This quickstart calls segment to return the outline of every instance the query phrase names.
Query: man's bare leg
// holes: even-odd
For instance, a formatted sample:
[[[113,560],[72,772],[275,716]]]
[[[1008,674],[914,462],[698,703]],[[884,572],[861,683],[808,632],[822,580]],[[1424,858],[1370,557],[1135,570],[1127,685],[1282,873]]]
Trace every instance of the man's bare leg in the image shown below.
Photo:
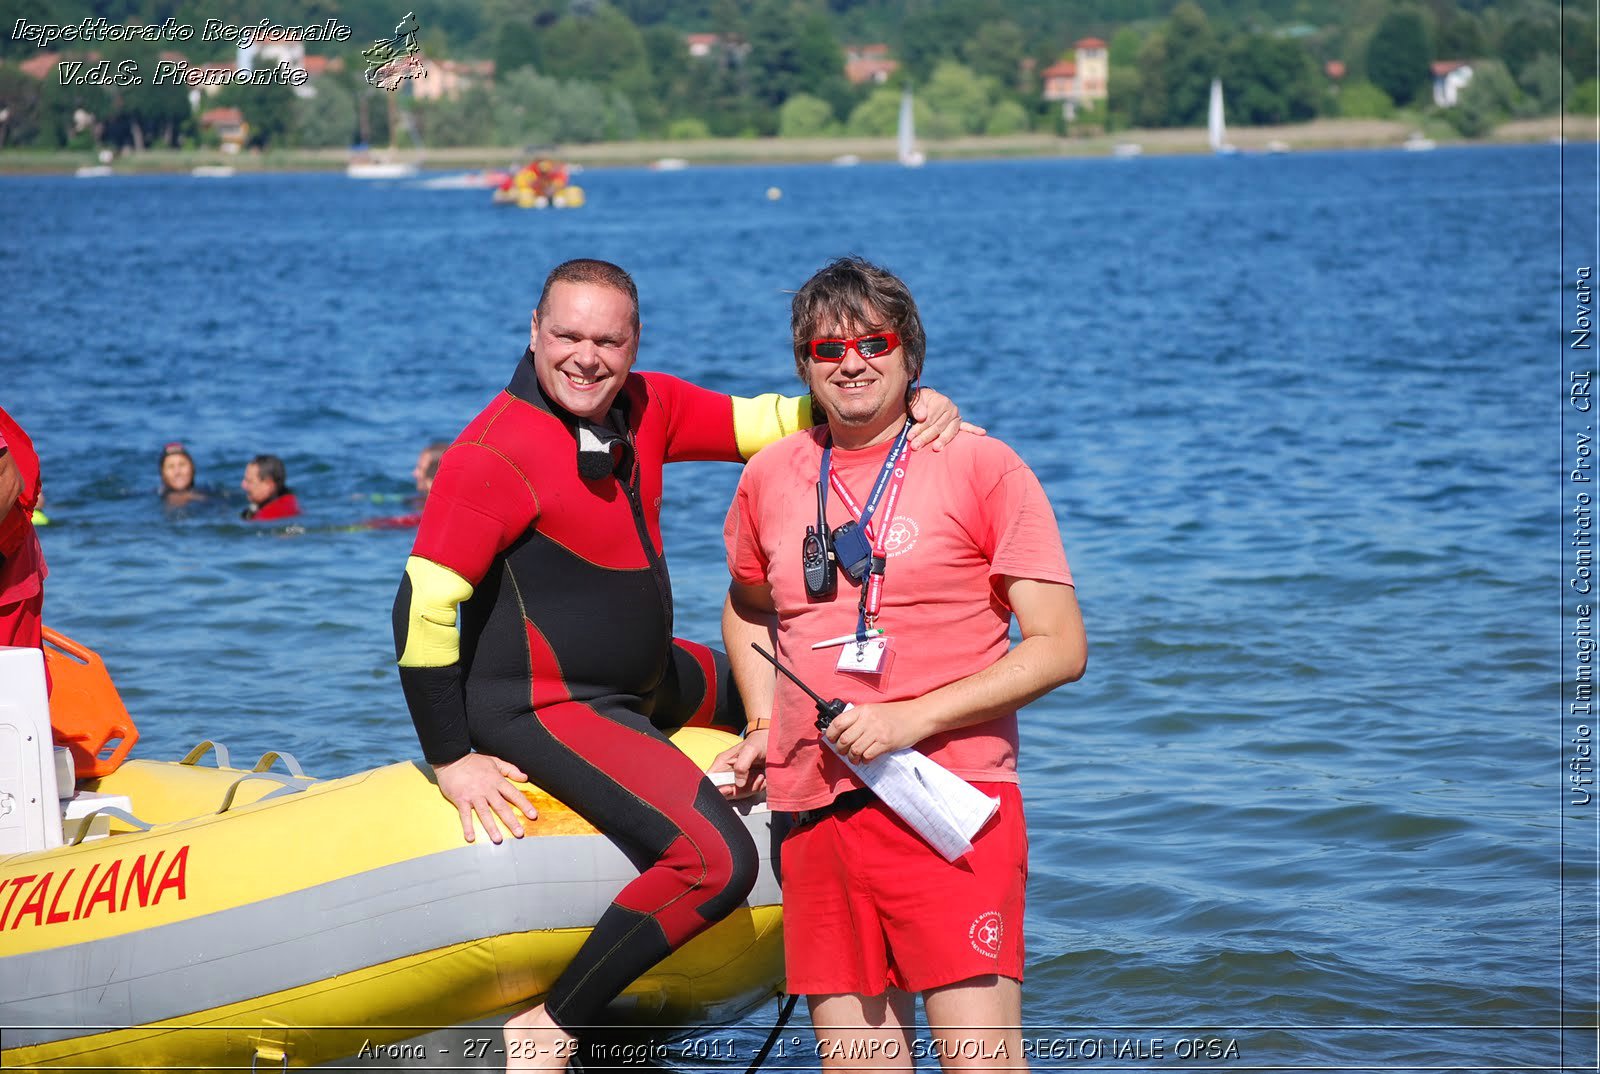
[[[911,1074],[915,1066],[912,1051],[915,997],[891,987],[881,995],[837,994],[812,995],[807,997],[817,1043],[817,1054],[823,1071],[833,1074],[838,1072],[870,1071],[876,1074]]]
[[[948,1074],[959,1071],[1028,1071],[1028,1065],[1024,1056],[1021,1026],[1021,983],[1009,977],[988,975],[925,991],[923,995],[925,1012],[943,1070]]]
[[[509,1019],[503,1031],[506,1054],[506,1072],[521,1071],[564,1071],[578,1047],[577,1038],[561,1029],[547,1014],[544,1005],[540,1005]]]

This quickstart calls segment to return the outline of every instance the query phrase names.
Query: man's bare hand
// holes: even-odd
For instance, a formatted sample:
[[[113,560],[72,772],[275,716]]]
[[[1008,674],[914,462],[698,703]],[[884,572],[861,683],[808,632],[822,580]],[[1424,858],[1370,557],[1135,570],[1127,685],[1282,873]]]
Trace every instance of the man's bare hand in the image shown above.
[[[913,450],[929,447],[936,452],[952,441],[960,432],[986,436],[986,429],[961,420],[959,411],[955,404],[941,393],[929,388],[923,388],[918,391],[910,409],[911,416],[918,424],[908,443]]]
[[[708,772],[731,771],[736,775],[732,785],[720,785],[719,789],[725,798],[738,799],[758,793],[765,789],[766,783],[764,773],[768,732],[765,727],[752,732],[742,741],[719,754],[708,768]]]
[[[852,763],[861,764],[898,749],[911,746],[928,736],[918,717],[919,705],[914,702],[868,703],[854,706],[832,720],[825,734]]]
[[[488,754],[470,753],[454,762],[433,768],[441,794],[458,809],[466,842],[475,842],[473,819],[474,813],[494,844],[500,844],[503,838],[495,816],[517,838],[524,837],[525,830],[517,810],[529,821],[537,819],[537,810],[523,792],[510,781],[526,782],[529,777],[514,765]]]

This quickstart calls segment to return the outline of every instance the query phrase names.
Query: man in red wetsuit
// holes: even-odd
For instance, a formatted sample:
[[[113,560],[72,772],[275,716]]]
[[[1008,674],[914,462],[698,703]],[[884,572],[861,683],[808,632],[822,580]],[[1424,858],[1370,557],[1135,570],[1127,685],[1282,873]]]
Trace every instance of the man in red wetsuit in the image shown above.
[[[255,457],[248,463],[240,486],[245,492],[249,503],[241,514],[242,518],[254,521],[266,521],[290,518],[299,514],[298,502],[294,494],[286,485],[286,469],[282,459],[275,455],[263,454]]]
[[[507,1069],[564,1068],[580,1027],[596,1024],[605,1005],[641,973],[744,902],[760,862],[751,838],[722,798],[662,732],[722,713],[733,728],[743,723],[721,653],[672,638],[672,598],[658,524],[664,463],[683,460],[740,461],[776,438],[811,424],[808,399],[735,399],[660,373],[632,373],[639,340],[637,291],[626,271],[606,262],[579,259],[556,267],[547,279],[532,321],[531,342],[507,386],[456,438],[439,465],[395,605],[395,635],[401,682],[417,732],[442,794],[459,808],[465,838],[472,842],[474,817],[498,843],[501,823],[518,837],[535,809],[509,780],[532,780],[609,835],[643,872],[622,890],[541,1004],[509,1020],[506,1029]],[[947,401],[937,399],[925,442],[955,435],[957,420]]]
[[[41,648],[43,585],[47,570],[31,515],[40,493],[40,465],[27,434],[4,410],[0,408],[0,645]]]

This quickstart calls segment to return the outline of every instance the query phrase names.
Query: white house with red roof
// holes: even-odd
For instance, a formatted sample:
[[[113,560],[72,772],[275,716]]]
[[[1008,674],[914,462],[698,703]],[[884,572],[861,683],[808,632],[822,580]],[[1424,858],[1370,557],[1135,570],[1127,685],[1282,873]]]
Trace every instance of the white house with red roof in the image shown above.
[[[852,85],[861,85],[866,83],[883,84],[899,69],[900,63],[889,56],[889,45],[881,43],[845,45],[844,49],[845,57],[845,76]]]
[[[493,60],[468,61],[434,60],[424,58],[421,63],[426,76],[411,81],[411,93],[418,100],[458,99],[465,90],[477,85],[487,85],[493,81],[495,65]]]
[[[1433,80],[1433,100],[1438,107],[1453,107],[1457,104],[1459,92],[1472,81],[1473,70],[1467,61],[1457,60],[1441,60],[1432,62],[1431,69]]]
[[[1074,118],[1079,109],[1089,107],[1108,99],[1109,60],[1106,42],[1098,38],[1086,37],[1076,42],[1072,59],[1063,59],[1043,70],[1041,95],[1044,100],[1061,104],[1064,116],[1069,120]]]

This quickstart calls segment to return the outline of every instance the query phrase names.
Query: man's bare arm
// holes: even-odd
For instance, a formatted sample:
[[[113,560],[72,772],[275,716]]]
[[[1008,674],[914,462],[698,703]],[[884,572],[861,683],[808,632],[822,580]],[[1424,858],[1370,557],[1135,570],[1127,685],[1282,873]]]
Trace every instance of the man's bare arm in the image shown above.
[[[1001,588],[1018,621],[1023,640],[991,666],[913,700],[888,703],[869,703],[856,706],[834,720],[826,734],[854,761],[862,762],[899,748],[910,746],[938,733],[976,724],[1019,708],[1083,674],[1087,656],[1086,639],[1074,589],[1068,585],[1007,576]]]
[[[770,652],[775,647],[776,611],[769,586],[747,586],[733,581],[723,611],[723,639],[733,677],[743,702],[750,730],[742,743],[719,754],[709,770],[733,770],[736,776],[735,784],[721,788],[726,797],[739,797],[762,790],[767,734],[775,698],[775,671],[750,647],[752,643],[760,644]]]

